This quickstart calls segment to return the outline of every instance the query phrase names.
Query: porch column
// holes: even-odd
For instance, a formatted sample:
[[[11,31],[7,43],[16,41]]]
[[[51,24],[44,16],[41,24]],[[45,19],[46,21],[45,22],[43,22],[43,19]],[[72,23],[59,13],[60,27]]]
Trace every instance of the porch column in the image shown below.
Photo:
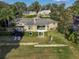
[[[38,32],[38,37],[44,37],[44,32]],[[41,33],[43,34],[40,34]]]
[[[38,38],[39,36],[39,31],[38,33]]]
[[[43,38],[44,36],[44,32],[42,32],[43,34]]]

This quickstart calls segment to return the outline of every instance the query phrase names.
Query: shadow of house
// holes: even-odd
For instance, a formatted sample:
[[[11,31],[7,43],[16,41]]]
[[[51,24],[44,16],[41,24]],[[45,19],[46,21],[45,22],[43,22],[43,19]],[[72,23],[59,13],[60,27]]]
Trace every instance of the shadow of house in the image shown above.
[[[6,55],[13,49],[17,49],[19,46],[19,44],[24,34],[24,32],[15,31],[17,32],[15,32],[14,30],[13,34],[11,31],[11,34],[9,38],[9,41],[6,41],[6,39],[4,39],[4,37],[5,37],[7,36],[3,36],[3,38],[4,40],[5,41],[1,41],[2,38],[0,38],[0,59],[6,59]],[[6,43],[17,43],[17,45],[6,45]],[[15,36],[17,37],[20,36],[20,40],[16,39],[18,40],[14,40]],[[4,43],[4,45],[1,45],[1,43]],[[1,36],[0,35],[0,37],[1,37]]]

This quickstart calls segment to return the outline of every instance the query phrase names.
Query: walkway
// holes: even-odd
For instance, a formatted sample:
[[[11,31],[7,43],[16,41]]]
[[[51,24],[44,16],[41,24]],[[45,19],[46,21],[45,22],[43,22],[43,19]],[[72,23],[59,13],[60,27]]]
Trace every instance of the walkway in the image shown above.
[[[4,45],[8,46],[13,45],[35,45],[39,43],[0,43],[0,45]]]
[[[59,44],[45,44],[33,43],[0,43],[0,46],[5,45],[5,46],[18,45],[34,45],[34,47],[62,47],[67,46],[69,45]]]
[[[34,47],[64,47],[69,45],[59,44],[41,44],[43,45],[39,44],[38,45],[34,45]]]

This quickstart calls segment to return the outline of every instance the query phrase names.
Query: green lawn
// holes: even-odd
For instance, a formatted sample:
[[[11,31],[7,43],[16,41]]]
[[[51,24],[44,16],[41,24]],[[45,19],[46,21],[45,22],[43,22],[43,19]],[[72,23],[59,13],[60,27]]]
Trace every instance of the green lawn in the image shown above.
[[[51,42],[53,44],[66,44],[66,41],[64,40],[66,40],[63,35],[56,31],[51,31],[47,33],[45,33],[45,37],[44,38],[40,38],[36,36],[37,34],[35,33],[31,36],[27,34],[29,33],[25,33],[25,34],[21,40],[20,42],[27,42],[25,43],[30,42],[36,42],[44,44],[49,44],[50,43],[50,39],[49,36],[51,35],[53,39]],[[13,42],[13,37],[9,36],[0,36],[0,42]]]
[[[70,46],[64,47],[59,47],[45,48],[36,48],[32,46],[4,46],[1,48],[0,46],[1,50],[2,48],[2,54],[0,51],[0,54],[5,56],[5,59],[79,59],[79,45],[77,45],[67,41],[64,37],[63,35],[56,31],[52,31],[48,32],[48,34],[49,35],[45,36],[45,38],[41,38],[30,36],[28,36],[24,35],[23,39],[19,42],[17,43],[24,42],[38,42],[44,44],[49,44],[48,41],[49,41],[48,36],[50,36],[51,35],[54,39],[52,43],[55,44],[53,43],[62,44],[66,44]],[[6,41],[10,40],[10,37],[6,37],[8,36],[2,38],[1,36],[0,38],[1,40]],[[1,55],[0,57],[2,57]],[[4,47],[4,50],[3,48]]]
[[[40,38],[36,36],[27,36],[27,35],[26,33],[21,41],[22,42],[36,42],[44,44],[42,43],[46,44],[49,44],[50,41],[49,36],[51,35],[53,39],[51,43],[54,44],[66,44],[65,40],[66,40],[63,35],[56,31],[51,31],[45,34],[47,35],[43,38]]]
[[[9,59],[72,59],[73,55],[71,51],[70,51],[68,47],[65,47],[61,48],[63,47],[57,48],[35,48],[32,46],[20,46],[20,47],[16,49],[12,49],[12,51],[11,52],[7,54],[6,58]]]

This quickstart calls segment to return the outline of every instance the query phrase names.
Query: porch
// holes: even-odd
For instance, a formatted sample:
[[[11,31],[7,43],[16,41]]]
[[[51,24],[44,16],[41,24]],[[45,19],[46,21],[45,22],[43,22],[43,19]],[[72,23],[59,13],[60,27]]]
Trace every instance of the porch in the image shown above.
[[[45,25],[40,25],[42,26],[37,26],[37,31],[36,32],[38,33],[38,37],[44,37],[45,35],[45,33],[47,30]]]

